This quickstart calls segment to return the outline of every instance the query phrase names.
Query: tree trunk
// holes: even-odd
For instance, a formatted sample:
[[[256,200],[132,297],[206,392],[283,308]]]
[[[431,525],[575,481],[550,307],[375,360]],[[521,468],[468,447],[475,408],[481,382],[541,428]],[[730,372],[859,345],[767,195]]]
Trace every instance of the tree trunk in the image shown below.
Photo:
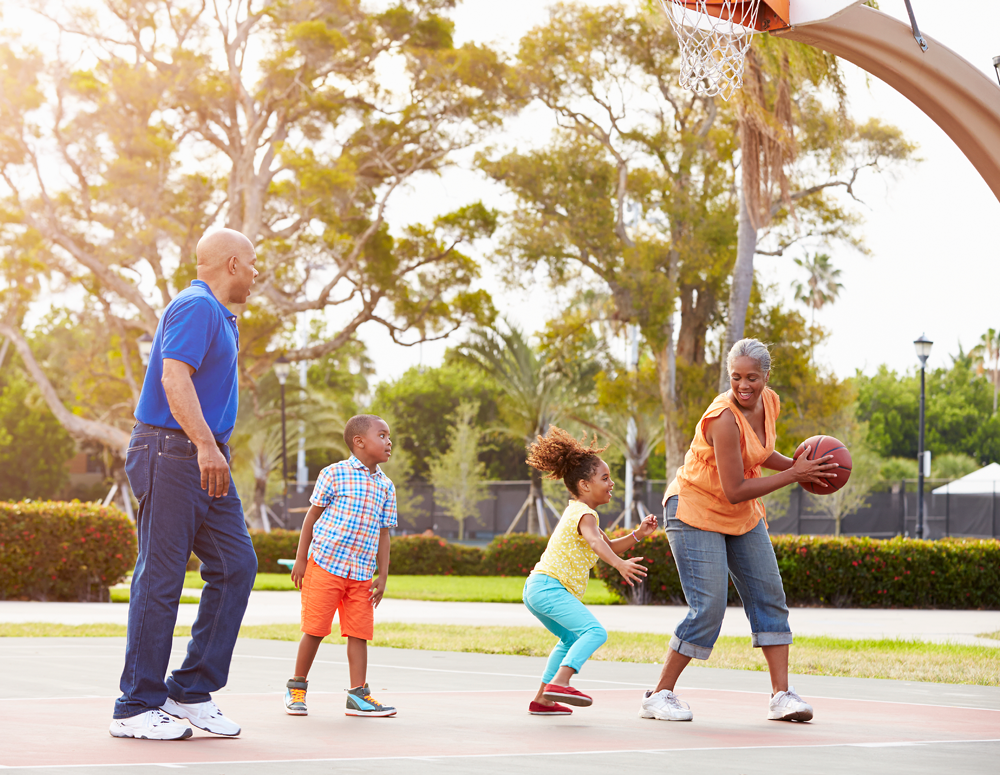
[[[740,201],[740,212],[738,233],[737,256],[733,272],[728,305],[728,319],[720,366],[719,393],[729,390],[729,375],[726,361],[729,351],[735,343],[744,337],[746,319],[754,276],[754,262],[757,240],[757,229],[753,226],[747,207],[747,200],[741,186]]]
[[[667,327],[666,343],[662,349],[654,351],[657,365],[661,402],[664,418],[665,468],[665,477],[668,481],[673,479],[677,468],[682,464],[685,451],[676,423],[676,363],[673,340],[673,325]]]
[[[537,512],[537,504],[540,498],[543,498],[542,477],[540,472],[532,469],[531,474],[531,481],[529,493],[530,501],[527,511],[526,518],[526,532],[533,534],[540,534],[540,527],[541,523],[540,516]]]

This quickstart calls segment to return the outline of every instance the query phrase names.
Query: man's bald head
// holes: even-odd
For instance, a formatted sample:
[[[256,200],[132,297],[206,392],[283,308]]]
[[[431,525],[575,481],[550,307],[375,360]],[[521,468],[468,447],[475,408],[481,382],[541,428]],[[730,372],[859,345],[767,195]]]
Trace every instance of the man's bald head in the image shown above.
[[[196,249],[198,279],[208,284],[217,298],[225,304],[232,303],[242,304],[247,301],[251,288],[258,273],[254,267],[256,256],[253,244],[243,233],[230,229],[221,229],[206,234],[199,240]]]

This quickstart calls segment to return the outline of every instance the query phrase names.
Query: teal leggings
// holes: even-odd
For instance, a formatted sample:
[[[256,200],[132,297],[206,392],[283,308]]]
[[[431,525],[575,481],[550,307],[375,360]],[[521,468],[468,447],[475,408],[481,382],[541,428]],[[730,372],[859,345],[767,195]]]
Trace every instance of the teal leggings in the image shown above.
[[[523,601],[530,612],[552,633],[558,637],[559,641],[550,653],[542,681],[548,684],[561,666],[568,666],[578,673],[584,664],[598,648],[607,641],[607,632],[585,606],[565,588],[559,580],[541,573],[532,573],[526,581],[523,594]]]

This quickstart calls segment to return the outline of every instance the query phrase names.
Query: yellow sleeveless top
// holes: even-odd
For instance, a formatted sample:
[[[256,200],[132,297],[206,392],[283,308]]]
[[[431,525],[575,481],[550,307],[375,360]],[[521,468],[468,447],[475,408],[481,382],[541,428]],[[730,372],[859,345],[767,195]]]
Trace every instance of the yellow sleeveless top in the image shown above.
[[[583,598],[587,587],[590,571],[597,563],[598,557],[587,541],[578,530],[579,522],[585,514],[592,514],[597,518],[593,509],[580,501],[571,500],[554,530],[540,559],[533,568],[533,572],[550,576],[560,581],[570,593],[579,599]]]
[[[726,409],[730,409],[738,424],[745,479],[761,477],[761,465],[774,453],[776,438],[776,421],[780,411],[780,400],[772,389],[766,387],[761,395],[765,419],[765,441],[763,445],[729,391],[716,397],[699,421],[693,440],[682,465],[667,490],[667,497],[679,495],[676,517],[683,522],[699,529],[731,535],[741,535],[753,529],[761,519],[766,519],[765,506],[757,499],[736,504],[729,503],[722,488],[714,449],[705,439],[705,429],[708,421],[717,417]]]

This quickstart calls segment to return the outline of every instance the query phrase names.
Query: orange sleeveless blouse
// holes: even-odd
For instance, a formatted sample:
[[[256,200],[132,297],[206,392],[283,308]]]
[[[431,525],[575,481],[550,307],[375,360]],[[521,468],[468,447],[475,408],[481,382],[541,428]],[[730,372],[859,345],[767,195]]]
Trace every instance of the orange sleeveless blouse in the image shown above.
[[[708,421],[717,417],[726,409],[730,409],[739,427],[741,452],[745,479],[761,477],[761,465],[775,452],[776,432],[776,421],[781,409],[778,395],[766,386],[761,395],[765,418],[765,445],[761,444],[757,435],[729,392],[717,396],[699,421],[693,440],[682,465],[668,488],[666,497],[679,496],[676,516],[683,522],[699,529],[731,535],[741,535],[753,529],[761,519],[766,519],[765,506],[757,499],[736,504],[729,503],[722,487],[714,450],[705,437],[705,429]]]

